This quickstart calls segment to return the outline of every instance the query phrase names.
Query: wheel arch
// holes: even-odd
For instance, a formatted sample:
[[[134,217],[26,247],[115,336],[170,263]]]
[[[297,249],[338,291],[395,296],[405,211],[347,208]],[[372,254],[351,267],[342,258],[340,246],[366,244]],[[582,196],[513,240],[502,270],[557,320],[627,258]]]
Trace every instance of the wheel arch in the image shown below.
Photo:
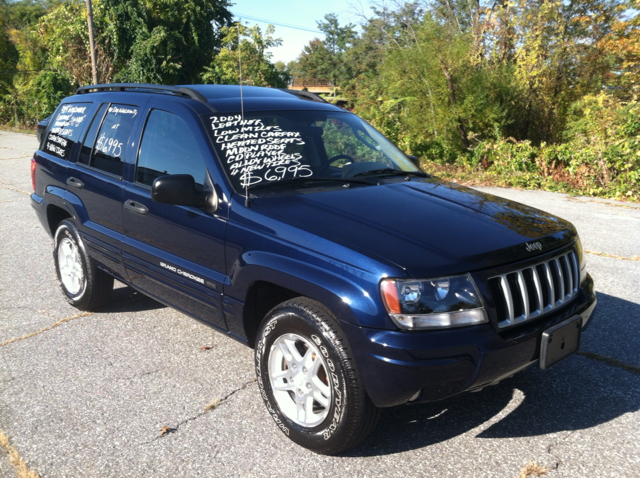
[[[255,345],[256,335],[260,325],[270,310],[282,303],[290,299],[300,296],[301,294],[284,286],[266,281],[260,280],[251,284],[247,292],[243,312],[243,328],[249,344],[253,348]]]
[[[370,283],[353,280],[345,275],[339,275],[290,258],[262,253],[270,260],[262,261],[265,257],[255,257],[263,254],[253,252],[251,257],[253,264],[246,264],[233,274],[232,286],[224,293],[237,298],[243,303],[242,318],[243,331],[250,347],[254,345],[256,334],[261,323],[269,311],[279,304],[295,297],[305,297],[323,304],[339,321],[362,326],[375,326],[384,328],[386,315],[379,300],[367,290]]]
[[[54,237],[57,229],[62,221],[66,219],[74,219],[79,227],[87,218],[86,211],[83,204],[79,198],[75,195],[66,190],[56,186],[48,186],[45,190],[43,199],[47,205],[45,210],[46,228],[52,237]]]
[[[66,219],[72,218],[72,216],[68,211],[63,208],[56,205],[50,204],[47,208],[46,213],[49,230],[51,236],[54,237],[57,230],[61,222]]]

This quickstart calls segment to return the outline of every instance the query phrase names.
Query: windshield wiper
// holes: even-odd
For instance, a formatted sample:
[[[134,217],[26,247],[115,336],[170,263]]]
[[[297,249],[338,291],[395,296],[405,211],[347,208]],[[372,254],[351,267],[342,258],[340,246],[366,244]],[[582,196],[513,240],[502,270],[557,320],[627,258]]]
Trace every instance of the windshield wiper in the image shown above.
[[[344,178],[313,177],[312,177],[296,177],[282,180],[259,183],[249,187],[248,189],[254,191],[252,190],[264,189],[279,186],[285,186],[315,182],[337,182],[351,184],[374,185],[370,181],[363,180]]]
[[[353,177],[373,175],[387,175],[406,176],[410,175],[427,178],[432,177],[427,173],[419,171],[406,171],[398,170],[390,168],[381,168],[383,169],[378,169],[360,172],[361,173],[356,173]]]

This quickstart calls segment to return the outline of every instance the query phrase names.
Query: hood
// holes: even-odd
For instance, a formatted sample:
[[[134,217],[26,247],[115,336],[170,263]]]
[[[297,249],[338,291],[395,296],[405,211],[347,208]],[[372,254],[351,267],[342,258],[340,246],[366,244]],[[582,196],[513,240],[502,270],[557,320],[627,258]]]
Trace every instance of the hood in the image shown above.
[[[489,268],[544,254],[573,240],[576,234],[573,226],[560,218],[521,204],[434,178],[420,180],[396,181],[378,186],[343,188],[336,190],[289,194],[258,198],[252,202],[281,221],[389,264],[402,268],[412,277],[422,277],[459,273]],[[526,243],[540,242],[542,249],[527,250]],[[318,251],[330,255],[332,251]]]

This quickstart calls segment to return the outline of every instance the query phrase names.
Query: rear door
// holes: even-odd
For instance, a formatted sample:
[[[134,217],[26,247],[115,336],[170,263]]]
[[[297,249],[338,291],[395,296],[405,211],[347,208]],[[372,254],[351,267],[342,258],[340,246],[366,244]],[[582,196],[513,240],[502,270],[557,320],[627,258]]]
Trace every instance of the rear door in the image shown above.
[[[105,103],[100,104],[85,135],[78,159],[75,164],[69,167],[66,181],[68,192],[66,199],[73,205],[79,216],[81,233],[91,255],[108,268],[122,276],[124,272],[120,258],[120,247],[124,232],[122,216],[123,169],[125,164],[124,160],[127,154],[135,154],[136,148],[129,140],[135,127],[140,108],[137,104]]]
[[[125,184],[123,200],[124,239],[123,258],[129,280],[150,295],[218,328],[227,329],[221,309],[221,294],[226,278],[224,239],[227,218],[225,208],[220,208],[214,213],[199,208],[156,203],[151,198],[151,185],[156,177],[168,174],[189,174],[194,178],[197,188],[212,195],[213,187],[207,169],[206,156],[210,154],[200,122],[192,111],[181,101],[159,96],[150,100],[132,181]]]

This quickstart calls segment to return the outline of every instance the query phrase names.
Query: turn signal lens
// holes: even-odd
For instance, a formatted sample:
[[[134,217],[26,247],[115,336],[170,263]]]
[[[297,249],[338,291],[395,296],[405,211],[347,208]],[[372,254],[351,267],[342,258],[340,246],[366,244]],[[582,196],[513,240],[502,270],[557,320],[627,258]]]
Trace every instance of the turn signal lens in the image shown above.
[[[398,292],[395,281],[391,280],[385,280],[380,284],[381,293],[385,306],[388,312],[397,314],[401,313],[401,309],[399,300],[398,296]]]

